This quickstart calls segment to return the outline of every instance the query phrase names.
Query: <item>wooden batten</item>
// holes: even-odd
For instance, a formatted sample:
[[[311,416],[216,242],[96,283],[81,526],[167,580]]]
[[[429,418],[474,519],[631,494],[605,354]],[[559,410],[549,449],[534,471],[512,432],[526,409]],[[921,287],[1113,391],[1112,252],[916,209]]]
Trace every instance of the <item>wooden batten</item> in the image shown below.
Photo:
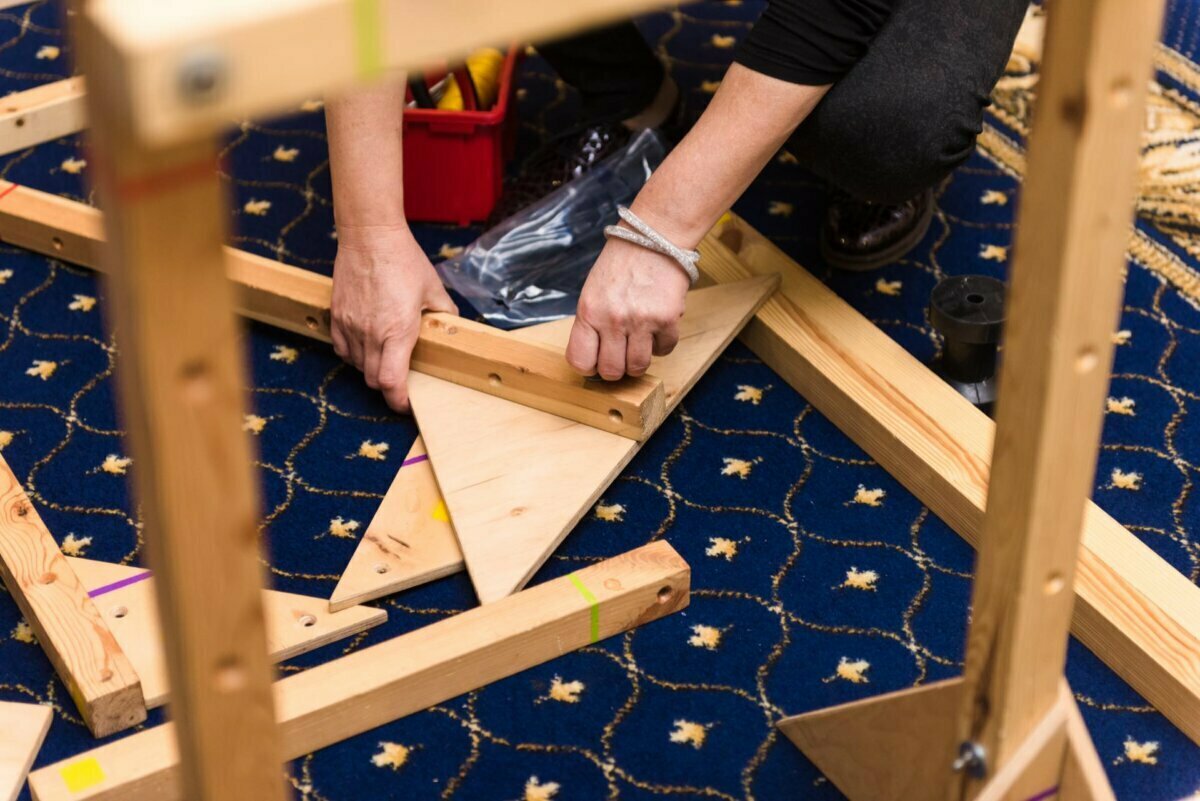
[[[0,701],[0,801],[16,801],[53,719],[53,709],[48,706],[26,703]]]

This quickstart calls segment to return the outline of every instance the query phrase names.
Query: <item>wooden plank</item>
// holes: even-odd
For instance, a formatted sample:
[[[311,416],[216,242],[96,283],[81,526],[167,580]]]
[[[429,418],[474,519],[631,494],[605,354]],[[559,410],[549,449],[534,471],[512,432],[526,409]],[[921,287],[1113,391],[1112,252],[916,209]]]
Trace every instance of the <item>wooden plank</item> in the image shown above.
[[[164,3],[153,0],[106,0],[86,4],[85,16],[103,33],[112,55],[109,78],[116,83],[114,96],[122,99],[114,110],[142,140],[159,146],[195,135],[216,134],[234,120],[287,111],[306,99],[361,82],[381,78],[392,71],[461,58],[476,48],[518,41],[544,41],[665,6],[661,0],[577,0],[564,4],[548,4],[535,0],[454,0],[438,3],[415,3],[410,0],[258,0],[209,0],[203,3]]]
[[[567,364],[561,347],[549,347],[499,331],[492,326],[443,313],[424,314],[420,334],[412,355],[411,368],[431,376],[640,441],[647,439],[665,417],[665,396],[662,381],[648,374],[640,377],[627,376],[616,382],[586,380]]]
[[[733,281],[751,274],[781,274],[781,288],[746,327],[741,338],[758,356],[971,544],[976,544],[981,530],[991,460],[992,421],[823,284],[742,221],[732,217],[711,236],[718,236],[701,268],[719,281]],[[1102,510],[1089,503],[1076,577],[1073,634],[1192,739],[1200,743],[1200,590]]]
[[[638,443],[543,412],[416,373],[410,377],[410,397],[471,578],[481,602],[490,603],[521,589],[638,450]],[[650,368],[664,380],[668,410],[673,408],[775,288],[775,279],[770,277],[693,291],[680,326],[680,343],[672,355],[654,360]],[[519,336],[555,345],[561,355],[574,319],[567,319],[515,332]]]
[[[0,99],[0,155],[8,154],[79,132],[86,127],[84,92],[84,81],[80,75],[10,94]]]
[[[70,566],[7,463],[0,456],[0,575],[93,734],[100,738],[143,722],[147,716],[138,675]]]
[[[962,696],[962,679],[954,678],[785,718],[777,723],[778,730],[797,746],[840,791],[854,801],[941,801],[945,798],[958,743],[954,741],[954,717]]]
[[[587,382],[566,365],[560,352],[463,318],[441,314],[426,314],[412,362],[413,369],[642,441],[666,416],[662,383],[651,375],[614,382]],[[333,284],[328,277],[228,247],[223,250],[227,274],[236,288],[236,309],[243,316],[329,342],[329,308]],[[103,223],[100,211],[78,203],[0,180],[0,240],[95,269],[101,268],[97,254],[103,239]]]
[[[140,678],[146,706],[152,709],[168,701],[168,683],[160,621],[156,605],[154,582],[151,571],[138,567],[67,557],[68,563],[78,576]],[[386,621],[388,615],[384,610],[352,605],[334,614],[323,599],[272,590],[263,590],[268,650],[271,661],[279,662],[365,631]]]
[[[35,704],[0,701],[0,801],[15,801],[24,785],[29,771],[49,729],[53,716],[53,708]]]
[[[336,611],[464,570],[463,556],[437,485],[422,439],[418,437],[408,453],[328,601],[330,610]]]
[[[1070,702],[1066,714],[1067,747],[1062,768],[1057,801],[1117,801],[1108,779],[1107,774],[1089,734],[1074,698],[1069,696]]]
[[[689,597],[690,568],[667,543],[659,541],[529,589],[491,605],[474,608],[409,633],[281,680],[274,686],[285,758],[295,758],[664,616],[686,607]],[[172,745],[171,724],[164,724],[37,771],[29,778],[37,801],[182,801],[183,793]],[[105,776],[100,783],[74,794],[65,789],[62,772],[85,760],[94,760]]]
[[[1072,592],[1085,506],[1091,495],[1124,281],[1125,251],[1133,208],[1145,96],[1164,3],[1120,0],[1059,0],[1049,13],[1044,57],[1039,80],[1037,120],[1029,141],[1027,175],[1022,191],[1008,294],[992,473],[973,595],[974,617],[967,648],[966,699],[959,716],[958,734],[981,743],[995,768],[1004,765],[1059,698],[1073,602]]]
[[[108,320],[120,332],[119,393],[131,454],[140,468],[134,472],[134,493],[142,514],[149,567],[154,570],[170,686],[173,729],[181,757],[182,783],[192,801],[270,801],[284,798],[264,620],[258,526],[261,504],[249,439],[242,431],[245,376],[231,284],[225,276],[222,248],[229,216],[217,171],[216,140],[199,140],[168,149],[151,149],[135,139],[114,112],[121,91],[110,79],[118,66],[101,33],[84,13],[76,16],[75,36],[83,73],[89,76],[88,113],[94,184],[105,214],[106,243],[100,254],[107,271]]]

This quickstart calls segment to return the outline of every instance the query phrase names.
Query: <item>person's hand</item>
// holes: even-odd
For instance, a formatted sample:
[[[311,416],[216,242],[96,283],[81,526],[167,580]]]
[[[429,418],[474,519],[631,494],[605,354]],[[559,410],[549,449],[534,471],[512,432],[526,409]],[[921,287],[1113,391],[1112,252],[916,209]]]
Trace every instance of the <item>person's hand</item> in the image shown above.
[[[429,260],[406,227],[397,231],[373,231],[363,236],[339,229],[339,245],[334,267],[331,313],[331,334],[336,354],[362,371],[368,386],[382,391],[389,406],[399,412],[409,412],[407,383],[411,353],[419,334],[421,313],[426,310],[457,313],[457,308],[446,292]]]
[[[668,355],[678,342],[678,322],[683,313],[690,282],[685,272],[670,258],[619,239],[610,239],[589,273],[582,291],[566,354],[567,362],[582,375],[599,375],[606,380],[619,380],[623,375],[642,376],[650,366],[651,356]]]

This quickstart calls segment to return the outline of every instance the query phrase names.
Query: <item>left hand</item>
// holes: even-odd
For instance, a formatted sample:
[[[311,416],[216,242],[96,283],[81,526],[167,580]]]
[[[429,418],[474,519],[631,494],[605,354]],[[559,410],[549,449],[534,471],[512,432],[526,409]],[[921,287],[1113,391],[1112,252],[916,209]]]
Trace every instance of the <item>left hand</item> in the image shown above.
[[[683,313],[690,282],[685,272],[670,258],[619,239],[611,239],[606,244],[589,274],[582,291],[566,354],[567,362],[582,375],[600,375],[604,380],[615,381],[626,375],[641,376],[650,368],[651,356],[665,356],[673,350],[678,340],[678,322]]]

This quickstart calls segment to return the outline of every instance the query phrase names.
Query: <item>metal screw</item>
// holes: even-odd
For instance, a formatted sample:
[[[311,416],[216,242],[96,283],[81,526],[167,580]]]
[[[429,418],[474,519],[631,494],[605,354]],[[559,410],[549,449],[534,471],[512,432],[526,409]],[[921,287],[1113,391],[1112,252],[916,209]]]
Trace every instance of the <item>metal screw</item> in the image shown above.
[[[193,51],[186,55],[180,65],[179,72],[179,90],[184,99],[194,103],[208,102],[216,96],[224,81],[226,70],[226,62],[221,54],[212,50]]]
[[[986,750],[981,744],[971,741],[965,741],[960,745],[958,757],[952,762],[952,767],[955,772],[965,772],[973,778],[978,779],[985,778],[987,771]]]

